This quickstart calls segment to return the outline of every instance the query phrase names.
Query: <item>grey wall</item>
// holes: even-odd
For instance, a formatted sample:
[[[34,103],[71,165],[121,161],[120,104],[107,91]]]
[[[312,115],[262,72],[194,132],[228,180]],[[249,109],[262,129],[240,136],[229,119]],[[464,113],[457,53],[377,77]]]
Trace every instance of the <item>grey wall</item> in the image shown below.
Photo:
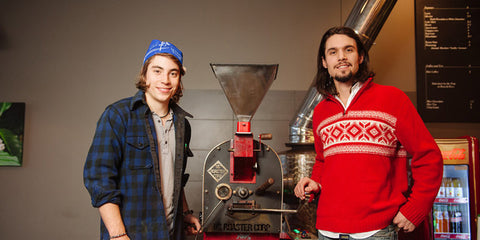
[[[97,210],[91,207],[89,196],[83,186],[82,169],[98,118],[105,106],[114,101],[133,94],[135,90],[133,83],[150,39],[157,38],[173,42],[184,51],[187,74],[183,80],[186,91],[180,105],[194,114],[192,144],[195,155],[187,169],[193,175],[186,189],[190,204],[197,213],[200,209],[201,172],[204,158],[213,146],[231,138],[235,127],[235,119],[217,81],[209,68],[209,63],[280,63],[278,76],[254,117],[252,128],[254,133],[271,132],[275,138],[267,143],[279,152],[285,150],[284,143],[288,141],[288,124],[314,77],[318,43],[324,31],[330,27],[344,22],[355,0],[304,0],[296,1],[278,0],[246,1],[207,0],[201,1],[189,0],[167,1],[88,0],[78,1],[67,0],[31,1],[0,0],[0,101],[26,102],[24,161],[22,167],[0,167],[0,239],[10,240],[25,239],[98,239],[99,223]],[[415,101],[415,69],[413,0],[402,0],[397,3],[370,52],[378,83],[395,86],[403,90]],[[427,123],[434,137],[447,138],[468,135],[480,136],[480,124]]]

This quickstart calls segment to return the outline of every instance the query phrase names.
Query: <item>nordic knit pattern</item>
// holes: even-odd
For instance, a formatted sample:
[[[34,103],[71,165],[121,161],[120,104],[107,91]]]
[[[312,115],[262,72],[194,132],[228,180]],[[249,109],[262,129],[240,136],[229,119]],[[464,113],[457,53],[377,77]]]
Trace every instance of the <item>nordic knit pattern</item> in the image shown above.
[[[398,89],[373,83],[369,80],[361,88],[346,111],[338,100],[330,96],[318,104],[314,111],[313,125],[317,157],[312,173],[312,179],[320,183],[322,187],[319,199],[317,214],[317,229],[346,233],[359,233],[383,228],[390,224],[399,210],[408,219],[417,226],[429,212],[441,182],[443,165],[440,152],[434,140],[424,125],[416,110],[406,95]],[[407,150],[412,156],[411,168],[414,184],[409,195],[407,172]]]
[[[357,153],[366,153],[379,154],[385,156],[393,156],[397,148],[397,140],[395,136],[393,127],[396,123],[396,118],[386,113],[377,111],[350,111],[348,117],[344,117],[342,113],[337,114],[323,122],[319,128],[323,128],[321,136],[325,151],[324,157],[344,152]],[[401,154],[405,157],[406,152],[402,151]],[[357,144],[352,145],[353,142]]]

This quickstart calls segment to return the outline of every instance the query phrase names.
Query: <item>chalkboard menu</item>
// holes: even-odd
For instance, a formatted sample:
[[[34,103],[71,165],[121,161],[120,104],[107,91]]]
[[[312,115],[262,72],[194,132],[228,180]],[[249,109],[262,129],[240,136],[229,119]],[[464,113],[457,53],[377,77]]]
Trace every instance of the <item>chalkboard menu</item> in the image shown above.
[[[417,84],[417,108],[423,120],[427,122],[480,122],[480,0],[415,0],[416,60]]]

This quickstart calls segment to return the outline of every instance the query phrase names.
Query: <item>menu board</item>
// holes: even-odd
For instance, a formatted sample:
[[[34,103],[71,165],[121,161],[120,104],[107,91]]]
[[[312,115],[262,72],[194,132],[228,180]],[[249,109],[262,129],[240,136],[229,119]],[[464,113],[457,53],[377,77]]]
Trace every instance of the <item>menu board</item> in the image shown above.
[[[415,0],[416,69],[417,83],[417,105],[418,111],[425,122],[480,122],[480,0]]]

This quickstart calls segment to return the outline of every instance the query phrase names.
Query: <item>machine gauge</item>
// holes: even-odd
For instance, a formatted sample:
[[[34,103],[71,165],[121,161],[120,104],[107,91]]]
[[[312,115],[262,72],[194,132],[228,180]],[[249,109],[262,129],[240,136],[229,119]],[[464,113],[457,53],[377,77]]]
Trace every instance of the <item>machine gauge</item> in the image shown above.
[[[232,190],[230,186],[227,184],[224,183],[217,185],[215,193],[218,199],[221,200],[225,200],[223,201],[230,199],[232,195]]]

